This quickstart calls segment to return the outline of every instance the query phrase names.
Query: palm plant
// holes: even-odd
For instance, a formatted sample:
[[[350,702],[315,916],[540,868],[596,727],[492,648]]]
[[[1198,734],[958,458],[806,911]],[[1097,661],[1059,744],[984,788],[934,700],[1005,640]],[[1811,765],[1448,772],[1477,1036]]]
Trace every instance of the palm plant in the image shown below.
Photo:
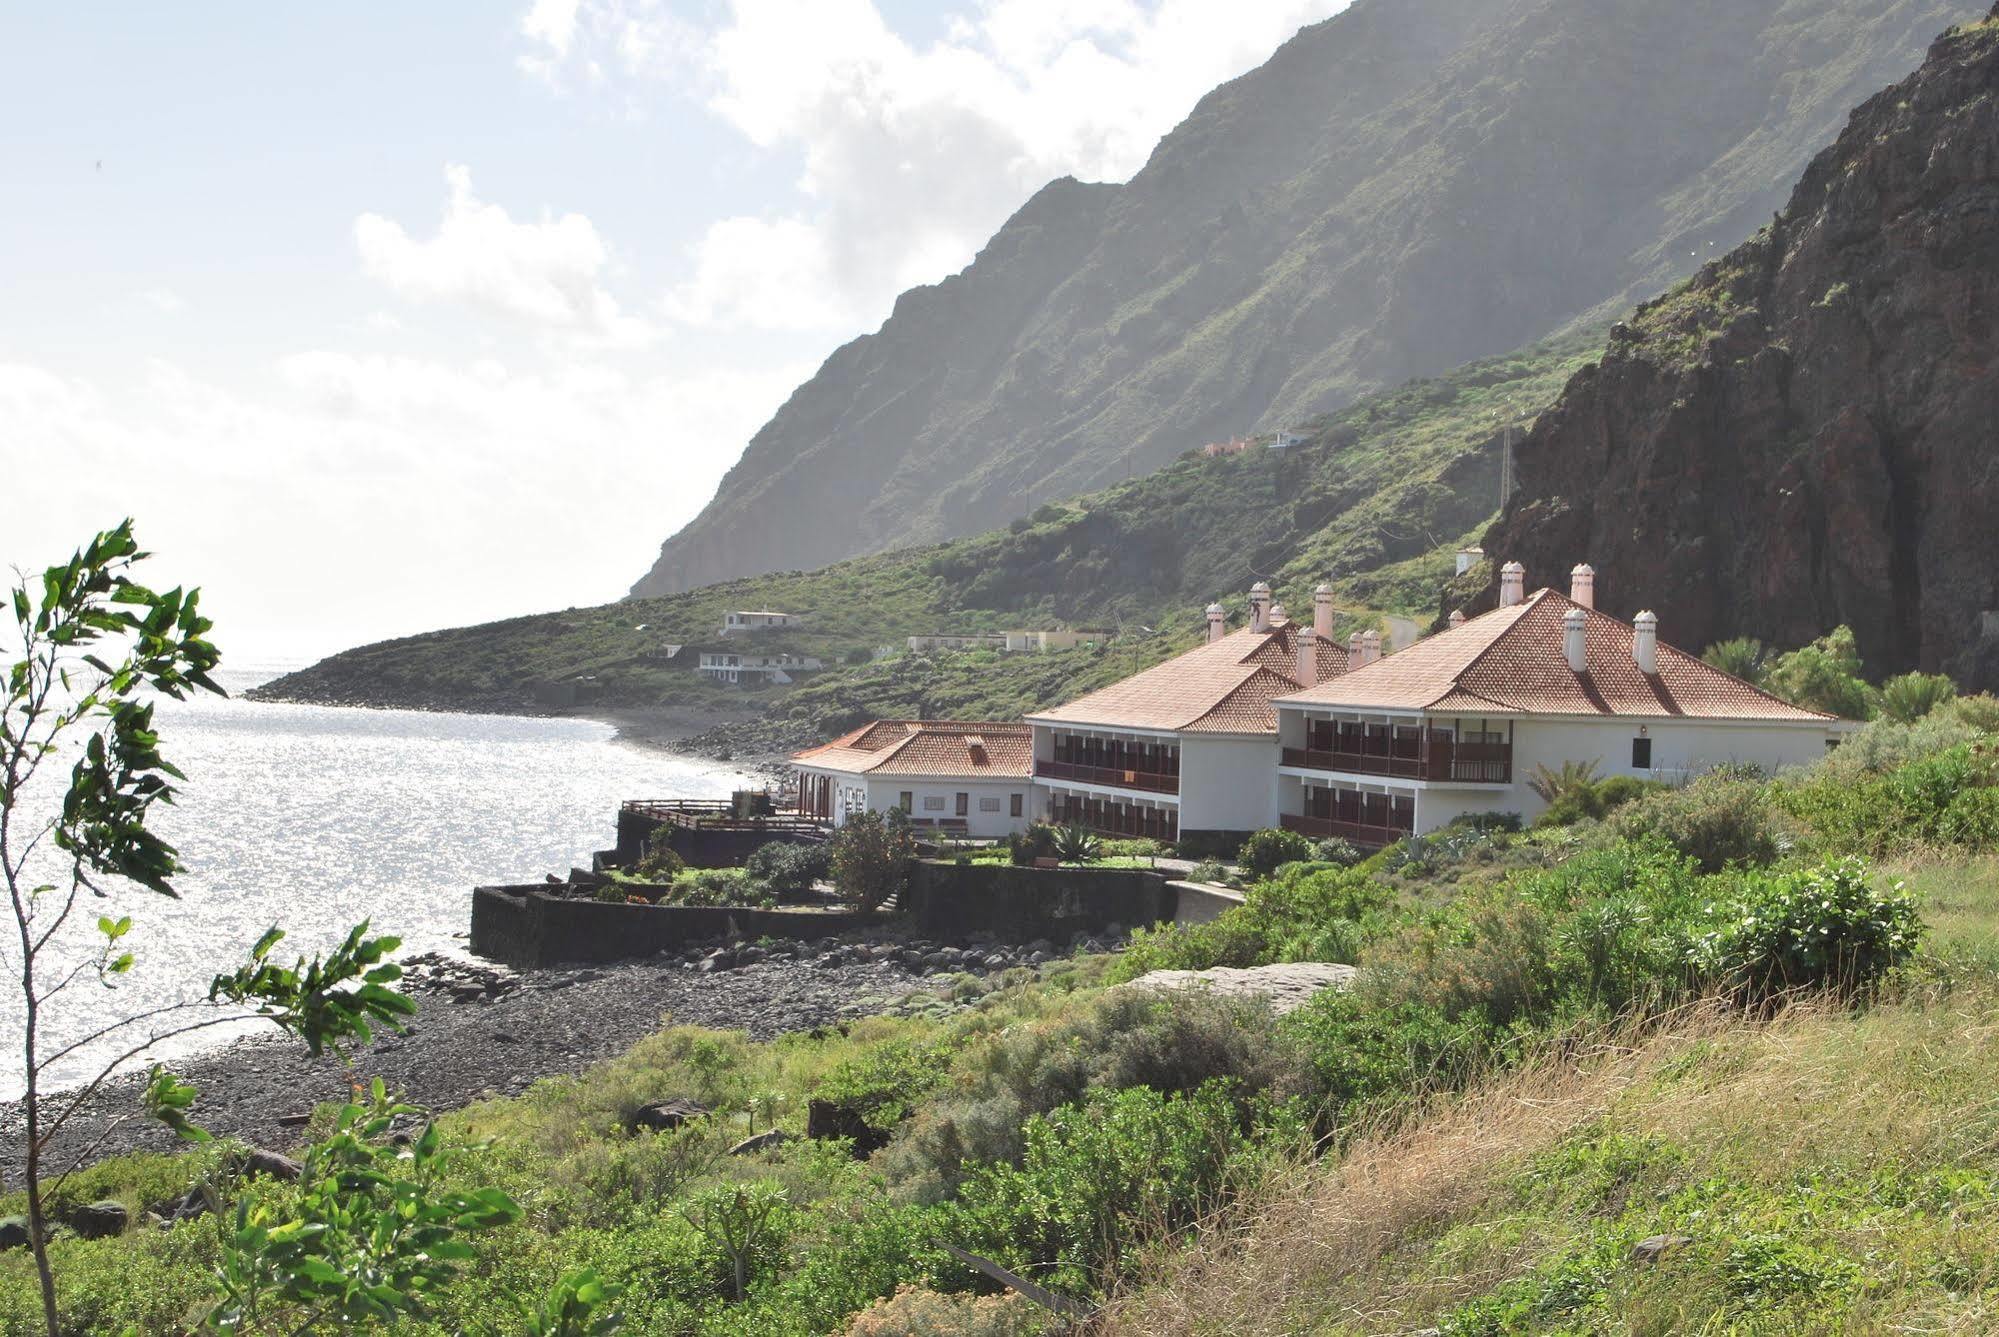
[[[1762,686],[1770,666],[1770,657],[1767,647],[1758,639],[1751,637],[1737,637],[1710,645],[1701,656],[1706,663],[1753,685]]]
[[[1551,770],[1545,765],[1536,765],[1527,778],[1530,789],[1545,802],[1553,804],[1566,795],[1592,789],[1595,785],[1598,761],[1592,759],[1581,761],[1565,761],[1558,770]]]
[[[1878,701],[1881,714],[1899,723],[1912,723],[1923,718],[1957,696],[1954,681],[1945,675],[1910,672],[1888,679],[1880,685]]]
[[[1066,863],[1089,863],[1097,858],[1101,849],[1101,841],[1095,833],[1080,824],[1072,824],[1061,828],[1055,833],[1054,846],[1056,857]]]

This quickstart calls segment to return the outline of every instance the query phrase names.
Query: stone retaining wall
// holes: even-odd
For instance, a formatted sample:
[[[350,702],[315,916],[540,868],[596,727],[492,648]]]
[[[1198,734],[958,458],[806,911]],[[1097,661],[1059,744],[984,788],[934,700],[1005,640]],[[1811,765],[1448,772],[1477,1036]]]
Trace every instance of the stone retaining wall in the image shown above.
[[[638,905],[551,894],[548,884],[475,887],[469,948],[474,954],[518,968],[529,969],[561,964],[596,963],[680,950],[691,944],[725,935],[809,939],[840,935],[878,922],[875,918],[851,913],[804,910]]]
[[[925,933],[952,939],[983,932],[1016,943],[1045,938],[1059,943],[1075,932],[1101,933],[1114,924],[1129,928],[1175,918],[1176,902],[1165,873],[1147,869],[1045,868],[923,860],[916,864],[900,905]]]
[[[824,839],[783,830],[693,828],[677,827],[671,841],[671,848],[691,868],[739,867],[757,848],[770,843],[819,843]],[[617,844],[614,851],[600,852],[596,859],[600,868],[607,861],[625,868],[634,867],[645,854],[647,840],[664,819],[623,808],[617,816]]]

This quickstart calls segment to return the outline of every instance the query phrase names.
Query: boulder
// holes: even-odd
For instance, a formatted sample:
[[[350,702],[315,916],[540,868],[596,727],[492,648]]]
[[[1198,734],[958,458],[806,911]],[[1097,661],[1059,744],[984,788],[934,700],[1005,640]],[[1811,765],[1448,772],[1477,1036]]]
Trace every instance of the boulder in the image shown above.
[[[123,1234],[130,1222],[130,1212],[121,1202],[106,1199],[74,1208],[68,1215],[68,1224],[80,1238],[90,1239],[111,1237]]]
[[[287,1182],[296,1181],[303,1172],[303,1166],[299,1162],[281,1154],[260,1148],[250,1148],[244,1160],[241,1173],[247,1177],[263,1175]]]
[[[26,1217],[21,1215],[12,1215],[0,1218],[0,1251],[28,1247],[30,1243],[29,1223]]]
[[[1641,1264],[1653,1264],[1694,1242],[1692,1237],[1675,1234],[1660,1234],[1641,1240],[1632,1247],[1631,1258],[1633,1262]]]
[[[643,1129],[666,1131],[676,1129],[711,1112],[710,1108],[696,1101],[684,1098],[674,1098],[642,1107],[631,1116],[628,1125],[632,1130]]]
[[[888,1143],[890,1134],[870,1125],[863,1111],[843,1103],[815,1098],[809,1101],[806,1134],[810,1138],[821,1140],[846,1138],[852,1140],[854,1156],[863,1160]]]
[[[1120,987],[1142,990],[1197,988],[1231,996],[1258,997],[1268,1000],[1272,1010],[1280,1015],[1296,1010],[1325,988],[1348,988],[1358,971],[1353,965],[1303,962],[1244,968],[1218,967],[1200,971],[1170,970],[1152,971]]]
[[[757,1154],[783,1145],[795,1139],[795,1135],[782,1129],[770,1129],[746,1138],[729,1148],[728,1154],[734,1156],[743,1156]]]

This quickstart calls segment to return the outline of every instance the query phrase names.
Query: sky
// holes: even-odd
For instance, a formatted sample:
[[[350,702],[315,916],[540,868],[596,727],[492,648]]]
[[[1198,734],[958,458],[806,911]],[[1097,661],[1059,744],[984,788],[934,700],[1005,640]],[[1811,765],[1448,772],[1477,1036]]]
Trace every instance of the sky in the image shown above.
[[[879,327],[898,292],[959,271],[1003,220],[1049,179],[1126,180],[1206,90],[1261,63],[1295,29],[1342,9],[1345,0],[525,0],[513,3],[69,5],[0,0],[0,567],[39,569],[128,513],[154,557],[151,584],[199,583],[224,653],[236,663],[294,661],[397,635],[615,599],[648,567],[661,541],[697,512],[755,431],[836,346]]]

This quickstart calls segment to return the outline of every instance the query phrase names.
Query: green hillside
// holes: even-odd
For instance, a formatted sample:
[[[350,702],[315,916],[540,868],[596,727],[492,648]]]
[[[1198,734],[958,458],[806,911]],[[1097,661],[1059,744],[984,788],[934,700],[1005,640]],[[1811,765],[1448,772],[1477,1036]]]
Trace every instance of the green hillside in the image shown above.
[[[442,631],[350,650],[260,689],[265,698],[386,706],[503,711],[604,708],[764,715],[773,726],[754,735],[774,747],[813,737],[867,713],[1015,714],[1156,662],[1197,636],[1201,607],[1219,596],[1240,620],[1249,583],[1266,578],[1292,607],[1309,608],[1312,586],[1331,578],[1346,610],[1431,613],[1455,547],[1496,511],[1501,438],[1553,402],[1570,373],[1596,355],[1599,332],[1555,340],[1369,398],[1311,425],[1307,444],[1279,452],[1258,444],[1237,455],[1186,456],[1160,472],[1064,503],[1052,503],[1002,529],[967,539],[842,562],[818,571],[774,573],[677,594]],[[694,673],[700,650],[723,645],[716,633],[728,609],[775,608],[801,617],[799,627],[726,643],[821,658],[829,667],[796,687],[725,688]],[[1109,645],[1044,655],[910,655],[901,649],[911,634],[1058,626],[1102,627],[1115,633]]]

